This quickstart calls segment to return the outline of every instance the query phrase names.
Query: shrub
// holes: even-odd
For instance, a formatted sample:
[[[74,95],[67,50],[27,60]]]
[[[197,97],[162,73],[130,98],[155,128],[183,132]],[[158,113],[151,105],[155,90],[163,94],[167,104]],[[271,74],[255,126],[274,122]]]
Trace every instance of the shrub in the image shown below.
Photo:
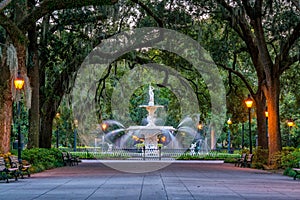
[[[289,176],[293,177],[294,176],[296,172],[295,172],[291,169],[295,167],[300,167],[300,149],[284,148],[284,153],[282,154],[281,161],[281,166],[285,169],[283,174]],[[293,152],[289,152],[292,150],[294,150]]]
[[[254,155],[252,165],[253,168],[262,169],[264,169],[264,166],[268,164],[268,149],[262,149],[261,147],[257,147],[254,151]]]
[[[30,169],[31,173],[34,173],[57,167],[60,167],[64,165],[63,163],[61,151],[57,149],[51,148],[53,149],[36,148],[32,148],[34,149],[27,149],[22,152],[22,158],[23,160],[27,160],[32,166]]]
[[[283,168],[285,169],[283,173],[284,175],[293,176],[295,175],[295,172],[291,169],[295,167],[300,167],[300,149],[294,149],[296,150],[285,155],[283,155],[281,159],[282,163],[281,163]]]
[[[95,159],[95,156],[93,155],[94,154],[87,151],[84,152],[70,152],[72,156],[77,157],[81,159]]]
[[[283,168],[287,168],[300,167],[299,165],[300,161],[300,151],[298,150],[296,150],[294,151],[282,156],[281,160],[281,164]]]
[[[192,155],[191,155],[188,153],[183,154],[175,159],[179,160],[224,160],[224,162],[233,162],[237,159],[235,158],[239,158],[240,156],[239,154],[235,154],[221,153],[212,152],[207,154],[203,154],[197,155],[198,154]]]

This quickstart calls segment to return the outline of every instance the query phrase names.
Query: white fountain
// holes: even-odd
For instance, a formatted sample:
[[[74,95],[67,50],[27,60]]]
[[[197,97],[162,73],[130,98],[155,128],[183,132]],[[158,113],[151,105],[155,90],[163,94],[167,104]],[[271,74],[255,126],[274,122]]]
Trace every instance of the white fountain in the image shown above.
[[[141,105],[138,107],[144,107],[148,111],[147,120],[148,124],[145,126],[131,126],[127,128],[127,131],[132,133],[137,136],[141,138],[144,138],[144,143],[146,150],[155,149],[157,149],[158,143],[158,135],[163,134],[161,133],[165,130],[170,131],[175,131],[176,129],[171,126],[158,126],[155,124],[156,118],[155,111],[156,113],[157,108],[163,108],[163,106],[161,105],[155,105],[154,102],[154,91],[153,93],[154,87],[150,85],[149,86],[149,101],[148,105]]]

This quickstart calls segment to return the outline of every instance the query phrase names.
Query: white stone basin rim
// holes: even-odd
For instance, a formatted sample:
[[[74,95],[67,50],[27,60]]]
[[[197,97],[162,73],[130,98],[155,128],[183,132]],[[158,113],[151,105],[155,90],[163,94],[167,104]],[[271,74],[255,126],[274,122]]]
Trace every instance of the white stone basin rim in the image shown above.
[[[171,126],[131,126],[126,129],[127,130],[138,130],[142,131],[143,129],[146,130],[160,131],[164,130],[175,131],[177,130],[173,127]]]
[[[158,107],[156,108],[161,107],[165,107],[162,105],[141,105],[138,107]]]

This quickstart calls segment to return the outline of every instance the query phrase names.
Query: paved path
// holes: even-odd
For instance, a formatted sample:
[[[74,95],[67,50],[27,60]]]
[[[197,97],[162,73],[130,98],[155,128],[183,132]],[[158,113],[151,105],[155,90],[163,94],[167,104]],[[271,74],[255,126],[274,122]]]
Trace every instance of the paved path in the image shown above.
[[[208,200],[212,199],[225,200],[245,199],[264,200],[270,199],[275,200],[279,199],[286,200],[300,200],[300,181],[278,174],[274,174],[258,170],[235,167],[230,164],[222,164],[190,163],[186,162],[180,163],[174,163],[162,169],[153,172],[143,173],[130,173],[122,172],[112,169],[101,163],[94,163],[84,162],[76,166],[59,168],[32,175],[32,178],[19,179],[19,181],[12,180],[8,184],[3,181],[0,182],[0,199],[10,200],[19,199],[25,200],[42,199],[48,200],[76,199],[80,200],[107,199],[114,199],[135,200],[139,199],[148,200],[180,199],[185,200],[201,199]]]

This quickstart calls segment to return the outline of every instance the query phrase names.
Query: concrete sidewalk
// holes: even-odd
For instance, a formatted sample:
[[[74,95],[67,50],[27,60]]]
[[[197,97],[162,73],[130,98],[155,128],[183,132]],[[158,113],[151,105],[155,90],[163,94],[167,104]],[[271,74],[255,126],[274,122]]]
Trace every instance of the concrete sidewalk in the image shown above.
[[[99,162],[85,162],[81,163],[77,166],[57,168],[40,173],[33,174],[31,178],[19,179],[19,181],[10,180],[8,184],[3,181],[0,182],[0,199],[11,200],[18,199],[27,200],[40,199],[47,200],[76,199],[80,200],[85,199],[122,199],[126,200],[145,199],[143,200],[180,199],[186,200],[193,199],[216,199],[221,200],[232,199],[278,200],[276,199],[289,200],[300,200],[300,182],[298,178],[295,182],[292,177],[288,177],[259,170],[235,167],[231,164],[213,163],[215,164],[192,162],[186,161],[184,162],[175,162],[157,171],[144,173],[128,173],[115,170]],[[155,165],[160,162],[148,162],[149,165]],[[127,166],[133,166],[131,161]],[[134,165],[139,166],[136,161]],[[127,163],[121,163],[125,166]]]

